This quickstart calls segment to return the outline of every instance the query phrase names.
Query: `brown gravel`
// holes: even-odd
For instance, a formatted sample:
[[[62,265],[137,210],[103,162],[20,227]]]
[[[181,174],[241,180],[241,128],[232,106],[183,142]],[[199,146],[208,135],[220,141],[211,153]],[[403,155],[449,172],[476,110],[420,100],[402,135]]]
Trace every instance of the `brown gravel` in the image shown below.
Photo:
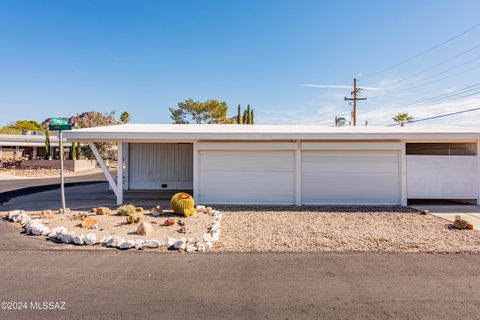
[[[287,207],[256,207],[244,208],[226,207],[217,209],[223,212],[221,237],[214,250],[218,252],[336,252],[369,251],[400,252],[480,252],[480,232],[452,230],[448,221],[429,215],[421,215],[412,209],[399,207],[343,207]]]
[[[21,168],[9,169],[1,168],[0,171],[0,176],[3,175],[17,176],[28,177],[42,177],[59,176],[60,174],[60,170],[58,169],[51,169],[39,168],[33,169]],[[64,171],[65,175],[68,175],[73,173],[73,171],[65,170]]]

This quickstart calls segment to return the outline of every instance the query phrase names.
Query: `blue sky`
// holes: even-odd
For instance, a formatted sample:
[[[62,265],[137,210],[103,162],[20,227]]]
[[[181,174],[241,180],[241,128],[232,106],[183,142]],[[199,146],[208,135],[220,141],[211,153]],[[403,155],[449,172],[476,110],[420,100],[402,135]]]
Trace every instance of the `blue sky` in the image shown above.
[[[480,100],[475,95],[461,99],[440,100],[435,104],[408,106],[420,100],[454,91],[480,82],[480,39],[480,27],[445,45],[398,67],[370,77],[365,77],[425,50],[479,23],[480,1],[164,1],[20,1],[0,1],[0,125],[19,119],[34,119],[40,121],[49,116],[66,116],[87,111],[130,111],[134,123],[170,123],[168,108],[188,98],[203,100],[213,98],[228,102],[232,116],[238,104],[254,106],[257,123],[273,124],[288,123],[332,125],[335,115],[349,116],[350,107],[342,98],[352,90],[344,87],[351,85],[353,77],[359,77],[359,86],[370,87],[362,93],[369,99],[358,104],[359,124],[368,119],[370,125],[390,124],[392,115],[405,109],[417,118],[480,106]],[[424,123],[433,124],[477,125],[479,111]]]

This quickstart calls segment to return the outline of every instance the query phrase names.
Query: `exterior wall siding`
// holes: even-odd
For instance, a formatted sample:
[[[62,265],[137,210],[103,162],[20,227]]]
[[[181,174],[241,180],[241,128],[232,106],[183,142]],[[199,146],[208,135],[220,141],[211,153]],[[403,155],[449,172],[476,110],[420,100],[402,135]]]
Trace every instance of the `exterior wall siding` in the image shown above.
[[[129,189],[193,189],[193,145],[190,143],[130,143],[129,152],[129,172],[128,176],[129,180]]]

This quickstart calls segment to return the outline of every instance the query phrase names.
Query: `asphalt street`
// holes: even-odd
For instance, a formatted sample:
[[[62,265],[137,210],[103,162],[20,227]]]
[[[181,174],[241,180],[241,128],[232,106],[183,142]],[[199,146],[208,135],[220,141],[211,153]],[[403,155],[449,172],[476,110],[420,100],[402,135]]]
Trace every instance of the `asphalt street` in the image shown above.
[[[3,220],[0,224],[0,260],[1,270],[0,301],[27,303],[27,310],[0,310],[0,319],[478,319],[480,310],[480,255],[458,254],[402,254],[366,253],[336,254],[329,253],[309,254],[190,254],[105,250],[86,251],[48,242],[41,238],[22,235]],[[52,307],[63,308],[58,310],[39,309],[43,302],[53,302]]]

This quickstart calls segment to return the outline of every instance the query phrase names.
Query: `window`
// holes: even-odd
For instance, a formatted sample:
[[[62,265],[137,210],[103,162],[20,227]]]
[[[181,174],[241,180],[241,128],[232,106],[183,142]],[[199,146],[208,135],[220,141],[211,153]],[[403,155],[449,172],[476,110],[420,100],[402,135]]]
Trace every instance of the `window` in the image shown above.
[[[471,156],[477,154],[477,150],[476,143],[406,143],[406,155],[428,155],[465,156]]]

